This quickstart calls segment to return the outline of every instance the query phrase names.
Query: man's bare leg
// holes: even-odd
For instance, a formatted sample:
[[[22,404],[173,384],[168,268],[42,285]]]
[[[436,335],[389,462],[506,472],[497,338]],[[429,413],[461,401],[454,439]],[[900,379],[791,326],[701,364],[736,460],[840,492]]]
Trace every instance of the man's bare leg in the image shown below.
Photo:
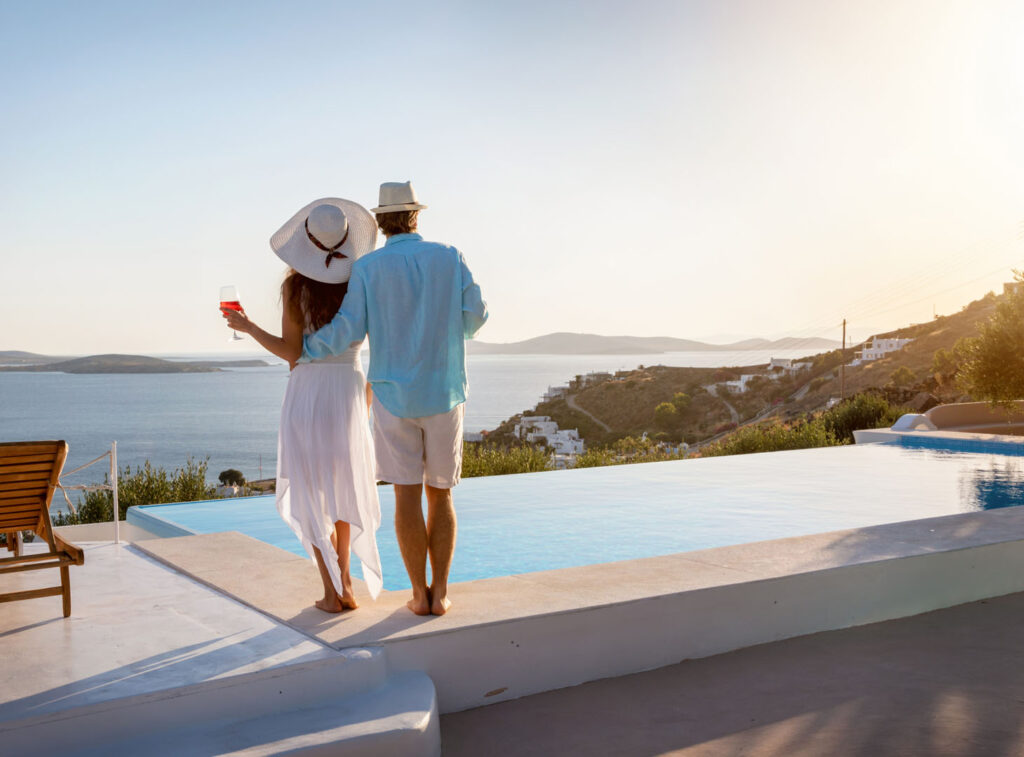
[[[320,550],[314,546],[314,552],[324,590],[324,597],[314,603],[316,607],[326,612],[333,613],[341,612],[344,608],[334,586]]]
[[[431,605],[430,610],[433,615],[444,615],[451,606],[447,593],[449,572],[454,552],[457,530],[457,522],[450,489],[441,489],[426,485],[426,493],[428,508],[427,535],[432,577],[430,588]]]
[[[340,568],[343,592],[339,599],[343,609],[355,609],[359,606],[354,596],[350,567],[350,523],[338,520],[335,524],[335,531],[332,537],[332,543],[338,556],[338,564]]]
[[[412,585],[413,597],[407,604],[410,610],[417,615],[427,615],[431,613],[431,602],[426,582],[427,532],[422,510],[422,484],[406,485],[395,484],[394,488],[396,501],[395,518],[396,534],[403,560]]]

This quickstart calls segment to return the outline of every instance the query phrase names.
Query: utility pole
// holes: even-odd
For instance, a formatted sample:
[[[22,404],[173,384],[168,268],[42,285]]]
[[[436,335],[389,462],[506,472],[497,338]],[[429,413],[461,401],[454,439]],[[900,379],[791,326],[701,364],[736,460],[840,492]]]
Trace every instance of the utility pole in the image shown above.
[[[845,360],[846,338],[846,319],[844,318],[842,323],[843,333],[842,331],[841,372],[841,399],[845,401]]]

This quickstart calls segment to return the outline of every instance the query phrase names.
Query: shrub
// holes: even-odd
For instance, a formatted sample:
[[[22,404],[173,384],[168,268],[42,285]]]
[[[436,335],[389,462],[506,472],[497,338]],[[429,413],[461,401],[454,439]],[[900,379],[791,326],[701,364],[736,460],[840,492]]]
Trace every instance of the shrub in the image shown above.
[[[655,407],[654,414],[654,422],[660,428],[667,430],[671,429],[677,424],[677,413],[676,406],[669,402],[662,402]]]
[[[469,443],[464,445],[462,467],[463,478],[552,470],[551,459],[545,450],[533,446],[497,447],[479,443]]]
[[[897,387],[904,387],[912,385],[916,379],[914,372],[906,366],[899,366],[890,374],[890,382]]]
[[[207,459],[199,462],[189,456],[184,466],[170,474],[163,468],[153,468],[149,461],[132,471],[131,466],[126,466],[118,473],[119,519],[124,519],[127,510],[130,506],[199,500],[209,498],[212,494],[206,485]],[[86,492],[77,513],[57,513],[54,519],[54,525],[59,526],[111,521],[113,513],[112,491],[107,490]],[[109,483],[109,477],[105,477],[105,483]]]
[[[701,449],[701,457],[742,454],[832,446],[837,444],[836,440],[820,423],[810,422],[799,422],[791,427],[780,424],[746,426],[727,437]]]
[[[823,425],[824,429],[836,439],[837,443],[845,444],[854,443],[853,431],[857,429],[884,428],[890,426],[905,412],[905,408],[891,405],[883,398],[874,394],[859,394],[827,410],[817,420]]]
[[[575,468],[581,468],[663,461],[668,460],[680,459],[685,456],[685,452],[673,452],[648,439],[638,439],[631,437],[626,437],[617,441],[609,447],[589,449],[577,457]]]

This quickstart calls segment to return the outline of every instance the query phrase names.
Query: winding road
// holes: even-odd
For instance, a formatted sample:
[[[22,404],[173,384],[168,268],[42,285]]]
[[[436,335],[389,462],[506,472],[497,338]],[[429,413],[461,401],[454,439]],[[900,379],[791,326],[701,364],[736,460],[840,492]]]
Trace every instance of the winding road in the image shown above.
[[[605,432],[611,432],[612,430],[608,425],[586,410],[581,407],[575,402],[575,398],[573,394],[566,394],[566,401],[568,406],[572,409],[586,416],[601,427]]]

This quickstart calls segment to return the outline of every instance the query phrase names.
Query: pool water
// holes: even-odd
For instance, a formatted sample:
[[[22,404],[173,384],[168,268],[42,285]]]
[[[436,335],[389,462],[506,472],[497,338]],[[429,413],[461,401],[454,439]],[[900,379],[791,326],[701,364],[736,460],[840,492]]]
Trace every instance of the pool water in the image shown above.
[[[451,578],[454,582],[668,554],[692,550],[1024,504],[1024,445],[1012,444],[996,449],[965,446],[938,448],[887,443],[467,479],[454,490],[459,532]],[[194,534],[236,530],[297,554],[305,554],[298,541],[277,514],[272,496],[132,508],[129,518],[152,530],[153,520]],[[378,535],[386,589],[409,588],[393,529],[394,498],[390,487],[380,486],[382,525]]]

